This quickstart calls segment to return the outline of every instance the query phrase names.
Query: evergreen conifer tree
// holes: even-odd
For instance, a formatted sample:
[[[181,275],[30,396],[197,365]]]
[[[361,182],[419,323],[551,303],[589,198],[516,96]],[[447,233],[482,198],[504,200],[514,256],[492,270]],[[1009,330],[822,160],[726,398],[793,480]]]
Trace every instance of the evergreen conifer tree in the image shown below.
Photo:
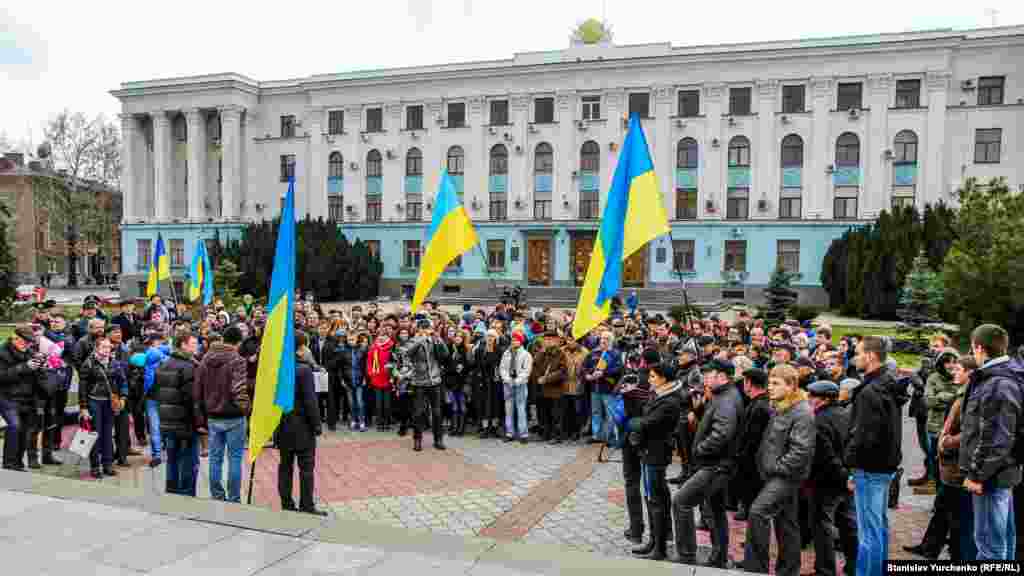
[[[764,292],[767,300],[767,306],[763,314],[766,325],[770,327],[777,326],[783,323],[791,306],[797,303],[798,293],[791,289],[791,282],[798,274],[788,272],[778,266],[774,271]]]

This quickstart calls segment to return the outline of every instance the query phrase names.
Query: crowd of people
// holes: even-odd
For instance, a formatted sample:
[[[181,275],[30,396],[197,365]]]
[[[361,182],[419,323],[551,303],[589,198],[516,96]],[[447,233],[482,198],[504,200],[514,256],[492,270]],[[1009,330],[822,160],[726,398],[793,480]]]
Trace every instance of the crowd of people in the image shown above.
[[[625,534],[637,556],[697,564],[696,530],[709,530],[712,547],[708,565],[767,572],[773,527],[778,550],[775,572],[799,575],[801,547],[813,544],[817,574],[837,574],[837,546],[847,574],[881,574],[888,555],[888,510],[901,476],[903,408],[908,403],[917,422],[927,473],[910,484],[937,494],[926,541],[907,550],[934,559],[947,544],[952,560],[1014,559],[1020,498],[1012,498],[1021,476],[1017,437],[1024,382],[1024,362],[1010,356],[1007,332],[995,325],[978,326],[970,336],[970,352],[962,355],[938,334],[919,371],[901,370],[890,357],[891,342],[871,335],[834,338],[829,325],[789,322],[773,327],[743,311],[734,320],[675,318],[619,307],[603,325],[578,341],[571,336],[572,314],[505,303],[450,314],[429,301],[420,313],[386,312],[374,304],[327,308],[297,297],[295,305],[296,378],[294,410],[284,417],[272,443],[280,450],[279,490],[283,508],[321,515],[313,499],[316,440],[324,431],[411,433],[411,450],[423,451],[424,431],[430,430],[433,450],[446,450],[445,435],[476,434],[480,439],[516,443],[602,443],[621,450],[628,522]],[[94,301],[86,301],[79,318],[70,319],[40,303],[33,323],[19,326],[0,350],[0,414],[7,423],[2,465],[9,470],[56,465],[69,389],[77,382],[80,425],[98,433],[90,458],[93,477],[113,476],[140,447],[148,448],[151,467],[167,462],[167,492],[195,496],[200,453],[209,453],[211,498],[240,502],[242,464],[267,310],[248,297],[232,311],[219,300],[207,308],[168,304],[154,295],[138,313],[132,300],[122,303],[117,314],[107,319]],[[743,558],[729,558],[729,512],[747,526]],[[300,502],[292,500],[292,474],[299,466]],[[666,470],[678,458],[682,472],[668,479]],[[227,457],[227,487],[221,483]]]

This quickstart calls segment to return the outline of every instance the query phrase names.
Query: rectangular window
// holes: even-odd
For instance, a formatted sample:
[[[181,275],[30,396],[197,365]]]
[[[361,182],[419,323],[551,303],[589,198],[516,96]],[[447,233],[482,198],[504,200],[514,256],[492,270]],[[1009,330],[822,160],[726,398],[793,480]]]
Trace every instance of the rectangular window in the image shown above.
[[[691,272],[695,270],[695,240],[673,240],[673,272]]]
[[[638,93],[630,93],[628,97],[628,112],[631,117],[634,113],[638,114],[641,119],[650,118],[649,112],[650,110],[650,98],[648,93],[644,92]]]
[[[329,220],[333,222],[343,222],[343,197],[339,195],[328,195]]]
[[[419,240],[404,240],[404,257],[403,264],[405,268],[412,269],[419,268],[421,255],[420,242]]]
[[[518,246],[513,245],[510,250],[510,262],[518,262],[520,253]]]
[[[509,105],[508,100],[490,100],[490,125],[509,125]]]
[[[599,194],[596,192],[590,192],[580,191],[579,216],[581,220],[596,220],[599,216]]]
[[[789,273],[798,273],[800,266],[800,240],[777,240],[777,267]]]
[[[978,85],[978,105],[996,105],[1003,104],[1004,100],[1004,91],[1005,77],[1001,76],[992,76],[988,77],[980,77]]]
[[[900,210],[906,208],[910,208],[914,207],[915,203],[915,199],[913,195],[908,196],[892,196],[891,203],[893,211]]]
[[[406,130],[423,130],[423,105],[411,105],[406,107]]]
[[[184,239],[169,239],[169,245],[170,267],[184,267]]]
[[[369,222],[380,222],[382,218],[382,196],[367,196],[366,221]]]
[[[448,103],[447,128],[458,128],[466,126],[466,122],[465,103],[461,102]]]
[[[137,239],[137,262],[136,271],[148,271],[151,262],[152,240],[148,239]]]
[[[547,200],[539,199],[534,201],[534,220],[551,220],[552,216],[552,200]]]
[[[554,123],[554,97],[543,97],[535,99],[534,123]]]
[[[601,100],[601,96],[582,96],[582,107],[581,118],[584,120],[597,120],[601,118],[601,113],[600,108]]]
[[[725,240],[725,255],[724,268],[725,270],[741,272],[746,270],[746,240]]]
[[[493,221],[503,221],[507,220],[507,201],[505,193],[491,193],[489,207],[489,218]]]
[[[406,204],[405,209],[407,221],[418,221],[422,220],[422,196],[419,194],[408,194],[406,200]]]
[[[858,202],[856,197],[836,197],[834,200],[834,219],[857,219],[857,206]]]
[[[999,163],[1001,155],[1001,128],[992,128],[990,129],[977,129],[975,141],[975,163]]]
[[[744,87],[742,88],[731,88],[729,96],[729,115],[749,115],[751,112],[751,87]]]
[[[366,132],[383,132],[383,110],[379,106],[374,108],[370,108],[366,110]]]
[[[862,84],[858,82],[854,83],[840,83],[838,86],[837,105],[837,109],[841,111],[846,111],[852,109],[862,109]]]
[[[505,271],[505,241],[500,239],[495,240],[487,240],[488,267],[490,271]]]
[[[328,112],[328,133],[334,135],[342,134],[344,131],[344,112],[340,110],[333,110]]]
[[[280,138],[291,138],[295,137],[295,115],[285,115],[280,117]]]
[[[294,177],[295,165],[295,155],[291,154],[280,156],[280,182],[287,182]]]
[[[782,113],[797,113],[805,111],[805,85],[787,85],[783,87],[783,92]]]
[[[802,215],[802,199],[799,197],[781,197],[779,203],[779,219],[800,219]]]
[[[905,80],[898,80],[896,86],[896,93],[895,108],[916,108],[920,107],[920,94],[921,84],[920,80],[914,79],[909,79]]]
[[[676,189],[676,220],[697,219],[697,190],[691,189]]]
[[[380,240],[367,240],[366,243],[369,255],[373,258],[380,258]]]
[[[729,188],[727,194],[726,219],[747,219],[749,216],[749,191],[745,188]]]
[[[682,117],[695,117],[700,115],[700,94],[699,90],[680,90],[678,93],[678,115]]]

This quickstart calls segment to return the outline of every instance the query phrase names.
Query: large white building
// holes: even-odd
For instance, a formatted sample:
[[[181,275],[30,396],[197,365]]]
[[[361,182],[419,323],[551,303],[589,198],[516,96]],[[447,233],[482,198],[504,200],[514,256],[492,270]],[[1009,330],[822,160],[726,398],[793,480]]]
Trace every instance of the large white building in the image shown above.
[[[654,287],[686,280],[696,298],[755,297],[777,263],[802,272],[800,288],[812,302],[824,300],[819,279],[821,259],[832,239],[894,205],[950,202],[963,178],[1005,176],[1013,187],[1024,186],[1024,26],[966,31],[936,31],[710,46],[576,44],[559,51],[521,53],[504,60],[319,75],[282,81],[256,81],[234,73],[124,83],[112,93],[122,102],[124,217],[122,290],[136,294],[158,232],[165,238],[176,274],[183,274],[197,238],[236,235],[244,222],[277,216],[289,176],[295,175],[297,214],[334,219],[348,237],[369,242],[385,262],[383,292],[397,294],[412,287],[441,167],[453,174],[481,235],[481,255],[468,255],[447,273],[437,289],[452,292],[487,285],[489,280],[569,287],[581,283],[629,112],[641,116],[674,231],[626,263],[627,283]]]

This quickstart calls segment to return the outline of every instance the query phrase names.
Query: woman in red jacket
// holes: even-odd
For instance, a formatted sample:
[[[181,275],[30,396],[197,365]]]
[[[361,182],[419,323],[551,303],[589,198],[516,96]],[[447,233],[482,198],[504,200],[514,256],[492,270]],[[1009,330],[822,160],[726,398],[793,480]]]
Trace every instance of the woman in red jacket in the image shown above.
[[[382,330],[370,347],[367,357],[366,373],[375,396],[375,413],[377,428],[380,431],[391,429],[391,397],[392,391],[391,372],[388,365],[391,359],[391,351],[395,342]]]

